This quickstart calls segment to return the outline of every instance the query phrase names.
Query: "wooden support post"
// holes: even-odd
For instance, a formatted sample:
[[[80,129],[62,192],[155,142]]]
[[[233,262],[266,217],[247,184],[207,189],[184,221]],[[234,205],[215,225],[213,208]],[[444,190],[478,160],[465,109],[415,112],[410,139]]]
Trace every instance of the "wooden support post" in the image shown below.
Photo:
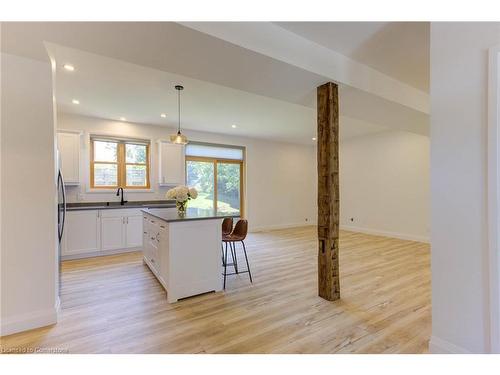
[[[340,299],[339,264],[339,146],[339,113],[338,86],[331,81],[317,88],[317,157],[318,179],[318,242],[319,246],[318,259],[318,292],[320,297],[330,301],[334,301]]]

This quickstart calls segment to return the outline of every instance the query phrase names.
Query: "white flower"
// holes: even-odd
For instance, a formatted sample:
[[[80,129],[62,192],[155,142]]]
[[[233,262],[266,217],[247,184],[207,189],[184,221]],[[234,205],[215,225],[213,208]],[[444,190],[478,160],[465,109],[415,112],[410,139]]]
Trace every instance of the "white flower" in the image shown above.
[[[175,189],[171,189],[169,190],[168,190],[166,194],[166,198],[172,200],[170,199],[175,199],[176,193]]]
[[[189,188],[185,186],[180,185],[167,191],[166,196],[167,199],[173,199],[177,201],[178,202],[183,202],[188,200],[189,199],[196,199],[198,195],[197,189],[193,188]]]
[[[179,186],[175,189],[177,189],[177,195],[183,195],[181,196],[187,195],[189,194],[189,190],[187,186]]]
[[[184,192],[181,192],[177,194],[176,199],[179,202],[183,202],[188,200],[188,194],[184,194]]]
[[[190,188],[189,191],[189,195],[191,199],[196,199],[198,195],[198,193],[196,189],[194,188]]]

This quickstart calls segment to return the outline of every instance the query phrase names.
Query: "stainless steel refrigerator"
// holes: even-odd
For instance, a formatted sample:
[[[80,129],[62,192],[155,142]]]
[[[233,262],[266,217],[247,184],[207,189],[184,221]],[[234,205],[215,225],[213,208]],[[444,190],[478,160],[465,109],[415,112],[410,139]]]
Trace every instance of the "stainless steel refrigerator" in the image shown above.
[[[64,231],[64,227],[66,214],[66,198],[64,182],[63,176],[61,170],[61,160],[58,151],[58,175],[57,179],[58,201],[57,209],[58,231],[58,251],[59,273],[58,271],[59,279],[59,293],[61,286],[61,252],[62,240]]]

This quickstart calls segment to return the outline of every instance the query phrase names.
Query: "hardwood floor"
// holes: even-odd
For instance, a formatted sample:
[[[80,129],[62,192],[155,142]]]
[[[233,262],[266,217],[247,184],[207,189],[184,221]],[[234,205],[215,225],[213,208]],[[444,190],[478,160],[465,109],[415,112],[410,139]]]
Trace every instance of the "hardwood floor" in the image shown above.
[[[255,283],[250,284],[247,274],[230,277],[225,292],[201,295],[171,305],[167,303],[164,290],[142,262],[140,252],[63,262],[60,321],[55,325],[1,338],[2,349],[28,347],[55,348],[72,353],[418,353],[427,352],[431,324],[429,248],[427,244],[342,231],[340,240],[341,300],[329,302],[317,297],[317,271],[316,236],[314,226],[251,234],[246,243]]]

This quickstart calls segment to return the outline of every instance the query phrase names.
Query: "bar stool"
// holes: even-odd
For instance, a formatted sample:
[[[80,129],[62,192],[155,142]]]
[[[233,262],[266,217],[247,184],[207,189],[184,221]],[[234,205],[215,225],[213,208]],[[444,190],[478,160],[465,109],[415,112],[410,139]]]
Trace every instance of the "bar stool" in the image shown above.
[[[250,282],[253,283],[244,241],[246,237],[248,229],[248,224],[247,220],[240,219],[236,224],[232,232],[228,235],[223,237],[223,241],[225,244],[224,261],[223,259],[224,271],[223,275],[224,277],[224,282],[223,287],[225,290],[226,280],[226,276],[242,273],[249,273]],[[237,265],[234,265],[235,271],[234,273],[227,273],[227,266],[232,264],[227,264],[227,247],[228,243],[232,252],[233,259],[236,259],[236,243],[241,241],[243,249],[247,267],[247,271],[240,271],[237,269]]]

